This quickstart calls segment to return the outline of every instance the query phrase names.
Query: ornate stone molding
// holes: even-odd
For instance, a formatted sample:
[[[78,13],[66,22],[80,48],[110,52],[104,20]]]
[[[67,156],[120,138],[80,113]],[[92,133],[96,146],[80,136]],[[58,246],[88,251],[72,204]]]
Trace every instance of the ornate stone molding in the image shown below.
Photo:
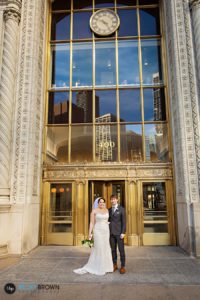
[[[21,12],[18,10],[12,7],[8,8],[4,11],[4,19],[6,23],[9,20],[7,19],[12,19],[18,23],[20,22],[21,16]]]
[[[191,9],[195,9],[200,8],[200,0],[191,0],[189,1],[190,7]]]
[[[16,73],[17,53],[16,48],[18,44],[18,34],[20,17],[21,1],[17,0],[13,1],[9,1],[6,9],[4,12],[4,17],[5,23],[3,45],[2,62],[2,66],[0,82],[0,146],[0,186],[2,190],[2,188],[7,189],[7,193],[9,196],[10,178],[10,166],[11,156],[12,134],[12,125],[13,111],[15,100]]]

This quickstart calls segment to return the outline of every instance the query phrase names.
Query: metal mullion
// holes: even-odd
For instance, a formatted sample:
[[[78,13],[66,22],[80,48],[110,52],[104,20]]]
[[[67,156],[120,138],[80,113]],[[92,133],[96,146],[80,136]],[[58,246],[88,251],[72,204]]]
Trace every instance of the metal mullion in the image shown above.
[[[73,11],[72,2],[71,4],[71,10],[70,27],[70,72],[69,93],[69,131],[68,138],[69,136],[68,145],[68,161],[70,164],[71,160],[71,130],[72,112],[72,72],[73,52],[72,44],[73,26],[73,16],[72,9]]]
[[[120,161],[120,127],[120,115],[119,98],[119,72],[118,49],[118,31],[116,31],[115,36],[115,50],[116,72],[116,101],[117,119],[117,137],[118,155],[118,161]],[[116,1],[116,0],[115,1],[115,11],[117,14]]]
[[[93,162],[95,162],[96,158],[95,154],[96,152],[96,134],[95,115],[96,105],[95,98],[96,100],[95,93],[95,79],[96,81],[95,74],[95,39],[94,32],[92,32],[92,89],[93,107],[93,121],[92,125],[93,131],[93,137],[92,141],[93,141],[92,147],[93,153]],[[92,0],[92,12],[94,13],[95,0]]]
[[[144,104],[143,91],[142,78],[143,80],[142,67],[142,57],[141,44],[141,40],[140,23],[140,19],[139,8],[137,8],[137,17],[138,35],[138,54],[139,64],[140,88],[140,100],[141,108],[142,126],[142,138],[143,144],[142,142],[143,152],[143,161],[147,160],[146,159],[146,150],[145,143],[144,120]]]

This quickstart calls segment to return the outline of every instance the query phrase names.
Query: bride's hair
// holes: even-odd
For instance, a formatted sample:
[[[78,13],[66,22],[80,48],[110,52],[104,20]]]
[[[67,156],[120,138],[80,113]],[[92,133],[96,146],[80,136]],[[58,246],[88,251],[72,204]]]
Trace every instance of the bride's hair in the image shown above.
[[[103,200],[105,204],[105,199],[101,197],[98,199],[98,205],[101,199],[102,200]]]

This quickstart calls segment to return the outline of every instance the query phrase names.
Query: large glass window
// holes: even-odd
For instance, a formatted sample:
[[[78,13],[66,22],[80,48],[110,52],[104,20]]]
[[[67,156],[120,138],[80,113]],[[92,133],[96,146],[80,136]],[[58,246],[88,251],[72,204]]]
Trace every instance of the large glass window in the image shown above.
[[[168,125],[167,100],[167,89],[163,70],[162,45],[162,35],[160,23],[160,9],[158,0],[87,0],[79,1],[55,0],[52,5],[51,31],[49,44],[51,51],[51,58],[48,94],[47,138],[47,163],[102,162],[146,162],[161,163],[169,161]],[[93,13],[101,9],[110,9],[119,15],[120,25],[116,32],[110,35],[102,37],[94,34],[90,28],[90,19]],[[104,27],[108,21],[104,21]]]

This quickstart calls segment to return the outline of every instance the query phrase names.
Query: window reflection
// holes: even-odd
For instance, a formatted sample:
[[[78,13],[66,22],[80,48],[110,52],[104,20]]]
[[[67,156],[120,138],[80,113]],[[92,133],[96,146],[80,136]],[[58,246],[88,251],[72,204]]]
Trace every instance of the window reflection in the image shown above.
[[[95,60],[96,68],[95,72],[96,78],[96,85],[99,86],[103,86],[101,85],[108,86],[115,85],[116,81],[116,73],[115,52],[115,42],[96,42],[96,62]]]
[[[51,47],[52,55],[52,86],[53,88],[60,87],[68,87],[69,85],[69,69],[70,57],[70,53],[69,44],[63,44],[61,45],[55,45]]]
[[[69,93],[65,92],[59,92],[55,93],[49,93],[49,104],[48,123],[51,124],[64,124],[68,123],[69,119]]]
[[[82,1],[78,0],[73,0],[73,8],[76,9],[92,8],[92,0],[80,0]]]
[[[129,162],[136,161],[142,161],[143,157],[142,152],[142,126],[140,125],[121,125],[120,128],[120,145],[121,157],[121,161],[131,161]]]
[[[82,90],[84,91],[73,92],[72,95],[72,123],[91,123],[92,121],[93,104],[92,97],[92,91]]]
[[[96,8],[107,7],[113,7],[114,5],[114,0],[106,0],[108,1],[104,0],[95,0],[95,6]]]
[[[92,144],[92,126],[85,126],[81,125],[83,126],[72,126],[71,129],[71,161],[74,162],[88,162],[93,160],[93,156],[92,149],[93,149]]]
[[[138,45],[137,41],[128,40],[126,41],[119,41],[118,46],[119,66],[119,85],[138,85],[139,83],[139,79],[138,50]]]
[[[141,120],[141,114],[140,95],[140,90],[138,89],[134,90],[120,90],[119,94],[120,106],[120,121],[123,122],[140,122]]]
[[[76,87],[81,86],[92,86],[92,43],[74,43],[73,46],[73,55],[72,72],[73,76],[72,81],[72,85]]]
[[[158,35],[160,34],[160,30],[159,13],[159,9],[157,8],[151,8],[149,9],[140,9],[140,21],[141,31],[141,35]]]
[[[144,120],[147,121],[157,121],[166,120],[165,100],[164,89],[162,88],[154,88],[152,89],[144,89]]]
[[[120,21],[119,34],[118,32],[119,37],[126,36],[137,36],[137,20],[136,11],[135,9],[129,10],[120,9],[119,11],[118,9],[118,13],[120,20]]]
[[[146,153],[146,160],[148,161],[167,162],[168,160],[168,138],[167,125],[165,124],[146,124],[145,127],[145,133]]]
[[[168,232],[167,204],[166,199],[165,183],[163,182],[159,182],[155,183],[143,183],[143,195],[144,217],[144,232],[147,233],[151,233]]]
[[[68,162],[68,127],[48,127],[47,130],[47,145],[46,162],[49,164],[60,163],[64,163]]]
[[[70,38],[70,14],[52,14],[51,32],[51,40],[66,40]]]
[[[52,10],[70,10],[71,6],[71,1],[66,1],[54,0],[52,4]]]
[[[90,24],[90,18],[92,14],[91,12],[77,12],[73,14],[73,39],[77,39],[90,38],[92,37],[92,33],[90,29],[89,22]]]
[[[105,161],[109,162],[113,161],[117,161],[117,126],[115,125],[98,125],[95,127],[96,155],[96,161]]]
[[[161,83],[162,81],[162,69],[161,64],[160,41],[156,40],[147,40],[141,42],[142,48],[142,54],[143,80],[143,84],[151,85],[151,84],[155,85]]]
[[[116,110],[116,91],[114,90],[109,90],[105,91],[96,91],[95,104],[95,121],[98,123],[106,122],[105,123],[111,122],[115,122],[117,121]]]
[[[131,6],[136,5],[136,0],[117,0],[117,6]]]

